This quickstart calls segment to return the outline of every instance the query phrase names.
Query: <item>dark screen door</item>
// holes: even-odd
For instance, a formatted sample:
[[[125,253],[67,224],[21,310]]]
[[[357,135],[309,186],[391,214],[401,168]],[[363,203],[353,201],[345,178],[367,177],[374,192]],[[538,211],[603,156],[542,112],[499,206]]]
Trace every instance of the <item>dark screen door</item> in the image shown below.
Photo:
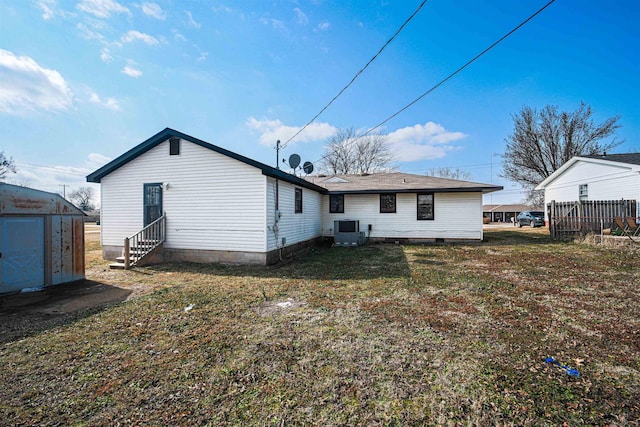
[[[153,222],[162,216],[162,183],[155,183],[153,184],[144,184],[144,225],[145,227]]]

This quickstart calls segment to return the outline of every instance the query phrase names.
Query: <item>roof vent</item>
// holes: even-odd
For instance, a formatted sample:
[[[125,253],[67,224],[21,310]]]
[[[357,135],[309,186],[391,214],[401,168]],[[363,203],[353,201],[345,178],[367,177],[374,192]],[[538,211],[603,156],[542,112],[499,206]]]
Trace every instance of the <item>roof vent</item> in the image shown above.
[[[328,183],[348,183],[349,181],[345,179],[335,176],[332,177],[321,182]]]

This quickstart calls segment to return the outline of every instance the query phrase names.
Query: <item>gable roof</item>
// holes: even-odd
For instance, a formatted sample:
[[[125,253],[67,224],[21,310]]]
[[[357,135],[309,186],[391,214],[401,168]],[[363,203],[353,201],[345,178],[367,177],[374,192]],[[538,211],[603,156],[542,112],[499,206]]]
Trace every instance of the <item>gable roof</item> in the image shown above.
[[[263,175],[275,178],[322,193],[327,192],[324,188],[273,167],[217,146],[170,128],[166,128],[123,154],[87,176],[87,182],[100,183],[102,178],[116,170],[130,161],[147,152],[158,145],[166,141],[170,138],[179,138],[216,152],[254,167],[260,169]]]
[[[400,193],[431,192],[478,192],[487,193],[502,190],[502,186],[428,176],[395,172],[393,173],[383,173],[355,175],[312,176],[305,179],[315,184],[326,188],[330,194],[360,194],[390,192]]]
[[[576,156],[572,158],[541,182],[535,189],[538,190],[544,190],[546,187],[578,162],[583,162],[603,165],[627,169],[631,171],[640,171],[640,153],[625,153],[623,154],[608,154],[602,155]]]

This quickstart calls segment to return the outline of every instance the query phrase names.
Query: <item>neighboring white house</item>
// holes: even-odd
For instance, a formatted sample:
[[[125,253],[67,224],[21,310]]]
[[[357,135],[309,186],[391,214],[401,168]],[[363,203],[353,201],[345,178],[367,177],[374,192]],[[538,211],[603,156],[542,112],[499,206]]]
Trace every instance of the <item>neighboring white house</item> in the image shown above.
[[[125,238],[134,234],[164,214],[166,239],[162,251],[163,261],[232,262],[266,264],[276,262],[282,254],[313,244],[324,236],[332,236],[334,219],[358,219],[372,239],[482,239],[482,194],[503,188],[497,186],[406,174],[378,174],[363,176],[301,178],[174,130],[167,128],[86,177],[87,181],[101,184],[101,236],[104,258],[114,259],[122,254]],[[342,212],[333,212],[337,198],[342,200]]]
[[[560,202],[573,201],[604,200],[637,200],[640,207],[640,153],[631,153],[627,154],[609,154],[593,156],[575,157],[571,159],[538,185],[535,190],[545,190],[545,207],[552,201]]]

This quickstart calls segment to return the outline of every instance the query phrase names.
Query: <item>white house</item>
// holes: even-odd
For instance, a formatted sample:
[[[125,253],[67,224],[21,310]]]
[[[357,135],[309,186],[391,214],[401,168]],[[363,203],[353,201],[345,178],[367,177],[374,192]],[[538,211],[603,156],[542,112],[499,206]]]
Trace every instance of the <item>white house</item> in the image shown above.
[[[606,200],[637,200],[640,207],[640,153],[631,153],[627,154],[609,154],[579,157],[574,157],[567,162],[537,186],[536,190],[545,190],[545,206],[552,201],[560,202],[573,201]]]
[[[365,232],[370,241],[415,241],[439,239],[446,240],[483,240],[482,220],[483,214],[482,193],[498,190],[502,188],[485,184],[419,175],[400,173],[381,173],[358,175],[339,175],[328,177],[317,176],[306,178],[327,190],[322,202],[322,228],[323,236],[333,236],[335,220],[359,220],[360,230]]]
[[[161,261],[232,262],[266,264],[275,262],[285,253],[295,251],[332,235],[334,220],[345,219],[358,220],[371,239],[409,239],[413,240],[454,239],[482,240],[482,194],[502,189],[497,186],[406,174],[377,174],[366,176],[320,177],[303,179],[177,131],[167,128],[87,176],[87,182],[101,183],[101,219],[103,256],[107,259],[115,259],[122,254],[126,238],[134,235],[147,226],[161,221],[163,238]]]

